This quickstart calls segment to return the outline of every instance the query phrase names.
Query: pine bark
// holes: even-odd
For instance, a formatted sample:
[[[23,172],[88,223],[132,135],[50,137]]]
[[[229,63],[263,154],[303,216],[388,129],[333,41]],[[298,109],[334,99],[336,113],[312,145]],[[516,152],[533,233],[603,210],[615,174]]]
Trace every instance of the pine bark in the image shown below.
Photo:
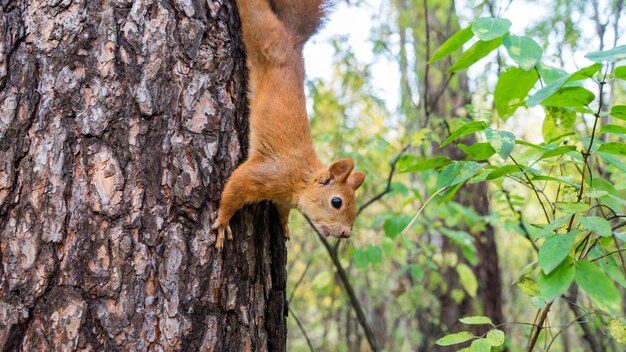
[[[286,249],[274,208],[267,202],[242,209],[231,221],[234,237],[219,254],[213,247],[215,234],[210,232],[225,179],[244,158],[247,142],[247,119],[244,51],[239,32],[239,20],[234,2],[223,0],[100,0],[0,0],[0,261],[0,348],[5,351],[137,350],[282,351],[286,349]]]

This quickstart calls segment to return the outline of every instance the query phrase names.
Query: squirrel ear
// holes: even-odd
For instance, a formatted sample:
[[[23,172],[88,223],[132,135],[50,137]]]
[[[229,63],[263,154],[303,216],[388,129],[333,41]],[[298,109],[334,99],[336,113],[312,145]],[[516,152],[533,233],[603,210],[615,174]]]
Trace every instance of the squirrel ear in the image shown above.
[[[365,173],[361,171],[358,171],[353,173],[348,177],[347,183],[352,189],[356,191],[361,185],[364,181],[365,177]]]
[[[317,180],[317,183],[323,185],[329,185],[332,179],[332,174],[328,171],[324,171],[319,177]]]
[[[345,182],[350,174],[354,167],[354,162],[351,158],[341,159],[336,161],[329,167],[329,171],[333,179],[337,182]]]

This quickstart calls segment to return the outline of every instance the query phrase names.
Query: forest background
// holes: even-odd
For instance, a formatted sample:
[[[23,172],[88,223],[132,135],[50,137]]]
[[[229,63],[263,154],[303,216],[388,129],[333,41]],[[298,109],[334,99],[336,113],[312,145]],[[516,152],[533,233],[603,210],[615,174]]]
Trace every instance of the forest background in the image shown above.
[[[337,3],[325,28],[305,49],[309,111],[318,154],[326,161],[349,155],[368,176],[358,200],[362,206],[352,238],[337,242],[318,237],[299,214],[292,214],[292,239],[288,246],[289,350],[318,350],[341,351],[372,350],[405,351],[442,349],[588,351],[623,350],[626,337],[624,302],[626,282],[623,250],[626,206],[626,123],[625,60],[623,1],[577,0],[534,1],[370,0]]]

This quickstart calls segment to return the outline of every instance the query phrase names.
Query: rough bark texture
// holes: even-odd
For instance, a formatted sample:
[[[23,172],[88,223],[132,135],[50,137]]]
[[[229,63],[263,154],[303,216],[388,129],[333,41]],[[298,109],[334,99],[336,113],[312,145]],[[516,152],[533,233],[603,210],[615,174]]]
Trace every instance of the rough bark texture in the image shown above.
[[[285,245],[273,210],[267,202],[242,210],[232,221],[235,241],[227,243],[222,254],[213,250],[214,233],[209,232],[225,179],[244,156],[247,128],[245,101],[245,65],[236,7],[228,0],[101,0],[0,0],[0,261],[0,349],[5,350],[43,351],[62,350],[156,350],[277,351],[286,350]]]

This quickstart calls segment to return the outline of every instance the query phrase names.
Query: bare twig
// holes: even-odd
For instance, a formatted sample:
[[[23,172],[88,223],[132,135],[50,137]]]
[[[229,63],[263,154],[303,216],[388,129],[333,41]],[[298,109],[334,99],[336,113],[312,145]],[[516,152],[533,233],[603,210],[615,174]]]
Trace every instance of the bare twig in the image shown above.
[[[543,211],[548,223],[551,223],[550,218],[544,204],[541,199],[539,195],[539,193],[537,189],[525,171],[518,162],[514,159],[512,155],[509,155],[509,156],[513,162],[517,165],[519,169],[526,178],[534,192],[543,210]]]
[[[520,210],[516,210],[513,205],[508,191],[504,190],[503,191],[504,193],[508,204],[510,209],[515,213],[518,215],[518,223],[521,228],[523,231],[525,236],[530,242],[536,252],[540,251],[539,250],[536,244],[532,239],[528,230],[525,225],[523,221],[523,215],[521,211]]]
[[[306,341],[311,352],[315,351],[312,344],[310,339],[307,334],[305,329],[300,320],[295,313],[291,307],[290,308],[290,305],[288,309],[290,314],[294,319],[295,320],[297,325],[302,333]]]
[[[417,219],[423,210],[430,202],[436,196],[440,193],[448,188],[447,186],[446,186],[439,189],[432,194],[422,205],[416,214],[411,220],[401,233],[401,236],[403,236],[407,233],[409,229]]]
[[[387,180],[386,186],[384,190],[373,197],[360,206],[356,214],[357,218],[363,210],[372,204],[380,199],[385,195],[392,191],[391,184],[396,168],[398,162],[401,157],[411,146],[411,144],[407,144],[394,159],[390,162],[391,168]]]
[[[356,316],[364,332],[371,349],[374,352],[380,351],[379,350],[376,343],[374,334],[366,319],[363,309],[349,280],[348,276],[339,259],[336,252],[326,238],[317,230],[308,217],[305,217],[311,227],[317,234],[330,256],[336,269],[338,278],[342,285],[356,314]]]
[[[623,248],[621,249],[606,253],[606,254],[596,258],[592,259],[591,262],[594,262],[601,259],[611,256],[611,255],[625,251],[626,251],[626,248]]]
[[[291,302],[292,300],[296,290],[300,284],[303,280],[305,276],[305,275],[312,263],[312,260],[309,260],[307,263],[305,268],[300,277],[295,284],[289,297],[288,302]]]

